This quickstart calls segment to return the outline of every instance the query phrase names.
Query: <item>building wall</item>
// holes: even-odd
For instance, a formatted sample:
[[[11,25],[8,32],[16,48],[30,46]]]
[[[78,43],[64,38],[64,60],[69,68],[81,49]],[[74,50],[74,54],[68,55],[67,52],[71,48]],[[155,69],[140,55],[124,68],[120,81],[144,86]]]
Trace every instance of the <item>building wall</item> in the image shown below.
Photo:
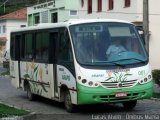
[[[5,28],[6,28],[6,20],[0,20],[0,37],[6,37],[6,30],[5,33],[3,32],[3,26],[5,26]],[[2,63],[2,59],[3,57],[2,56],[3,56],[3,52],[5,48],[5,45],[6,43],[4,42],[3,45],[0,45],[1,48],[0,48],[0,65]],[[7,30],[7,29],[6,29]]]
[[[9,49],[10,45],[10,32],[13,30],[21,28],[21,25],[25,25],[25,27],[27,23],[26,20],[7,20],[6,23],[6,36],[7,40],[6,49]]]
[[[6,26],[6,20],[0,20],[0,37],[5,37],[6,35],[6,31],[4,34],[3,30],[3,26]]]
[[[46,21],[49,23],[51,23],[51,14],[57,12],[63,14],[63,15],[59,16],[58,14],[58,21],[61,18],[62,20],[63,16],[65,18],[67,14],[64,11],[65,5],[65,1],[67,0],[54,0],[52,1],[36,5],[32,7],[28,7],[27,10],[28,18],[27,16],[28,25],[30,26],[35,25],[35,23],[34,19],[36,14],[39,14],[40,18],[40,22],[39,20],[40,23],[44,23],[43,20],[43,15],[48,16],[46,17],[47,19]],[[43,14],[44,13],[46,14]],[[62,16],[62,19],[61,17]]]
[[[159,24],[160,26],[160,11],[158,2],[159,4],[160,2],[160,1],[154,0],[150,1],[149,2],[149,24],[150,36],[149,49],[150,61],[152,69],[160,69],[160,53],[159,55],[160,47],[160,36],[159,34],[160,28]]]
[[[131,6],[129,7],[124,7],[124,0],[114,0],[114,6],[113,10],[109,10],[108,8],[109,4],[108,6],[108,0],[102,0],[102,12],[97,12],[97,0],[92,0],[93,3],[92,8],[92,13],[90,14],[89,15],[87,10],[88,6],[88,1],[86,0],[84,0],[84,4],[83,8],[80,6],[79,7],[79,11],[80,9],[79,14],[80,18],[102,18],[119,19],[126,20],[127,18],[127,20],[132,22],[134,21],[138,21],[142,18],[137,17],[137,10],[138,10],[137,5],[137,3],[138,5],[137,0],[131,0]],[[79,0],[79,6],[80,4],[81,6],[81,1]],[[142,14],[141,15],[142,17]]]
[[[34,14],[35,16],[38,12],[40,16],[40,23],[42,23],[42,13],[46,11],[48,11],[45,13],[48,13],[48,22],[51,22],[51,13],[56,12],[58,12],[58,22],[63,21],[74,18],[110,18],[126,20],[126,17],[128,21],[136,21],[141,20],[142,17],[137,16],[137,10],[141,8],[137,8],[137,4],[138,4],[137,0],[131,0],[131,6],[129,7],[124,7],[124,0],[118,0],[114,1],[114,8],[113,10],[109,10],[108,7],[108,0],[102,0],[102,12],[97,12],[97,0],[92,0],[93,5],[92,6],[92,13],[90,14],[88,14],[88,0],[82,0],[84,1],[84,5],[82,7],[82,1],[80,0],[55,0],[48,2],[33,6],[34,7],[28,7],[27,10],[27,14],[31,16],[31,20],[30,21],[32,23],[27,25],[34,25]],[[76,10],[77,11],[77,15],[70,15],[70,11],[72,10]],[[48,3],[52,3],[50,2],[54,2],[54,5],[48,6],[47,5]],[[28,20],[29,22],[29,17],[28,16]],[[142,16],[142,12],[140,15]]]
[[[11,31],[16,29],[21,28],[21,25],[26,25],[27,21],[26,23],[26,20],[1,20],[0,22],[0,26],[4,26],[5,24],[6,29],[5,33],[0,34],[0,37],[6,37],[7,41],[5,46],[3,50],[1,52],[0,57],[0,61],[2,64],[3,56],[4,52],[8,50],[9,50],[10,46],[10,33]]]

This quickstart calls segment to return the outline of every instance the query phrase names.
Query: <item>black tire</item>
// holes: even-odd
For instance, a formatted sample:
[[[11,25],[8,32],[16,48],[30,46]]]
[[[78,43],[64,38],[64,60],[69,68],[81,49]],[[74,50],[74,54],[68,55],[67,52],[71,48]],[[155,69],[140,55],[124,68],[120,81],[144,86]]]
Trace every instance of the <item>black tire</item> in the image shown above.
[[[35,100],[35,95],[32,93],[29,83],[26,87],[27,95],[28,99],[31,101]]]
[[[125,110],[131,110],[136,106],[137,102],[137,100],[133,100],[135,101],[127,101],[122,103]]]
[[[67,112],[72,113],[76,111],[76,107],[73,103],[72,105],[71,96],[69,91],[68,89],[65,93],[64,100],[65,108]]]

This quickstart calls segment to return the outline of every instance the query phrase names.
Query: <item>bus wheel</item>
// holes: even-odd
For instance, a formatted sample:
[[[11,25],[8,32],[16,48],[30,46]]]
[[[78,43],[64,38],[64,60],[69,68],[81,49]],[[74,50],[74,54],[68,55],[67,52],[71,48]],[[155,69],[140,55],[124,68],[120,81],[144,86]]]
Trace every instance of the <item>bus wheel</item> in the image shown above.
[[[65,105],[66,111],[71,113],[75,112],[76,106],[72,104],[71,97],[69,90],[68,89],[65,93],[64,99],[64,103]]]
[[[136,105],[137,104],[137,100],[133,100],[135,101],[129,101],[123,102],[123,105],[124,109],[128,110],[132,110]]]
[[[28,99],[31,101],[33,101],[35,99],[35,95],[31,92],[31,89],[29,83],[26,88],[27,94]]]

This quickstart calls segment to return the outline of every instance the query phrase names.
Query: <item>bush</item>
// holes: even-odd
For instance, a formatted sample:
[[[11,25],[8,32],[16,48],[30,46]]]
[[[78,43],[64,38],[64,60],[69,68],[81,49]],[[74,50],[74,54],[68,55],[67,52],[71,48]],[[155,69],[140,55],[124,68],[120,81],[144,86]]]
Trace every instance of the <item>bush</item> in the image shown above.
[[[156,69],[152,71],[153,81],[154,79],[155,83],[159,85],[160,87],[160,70]]]

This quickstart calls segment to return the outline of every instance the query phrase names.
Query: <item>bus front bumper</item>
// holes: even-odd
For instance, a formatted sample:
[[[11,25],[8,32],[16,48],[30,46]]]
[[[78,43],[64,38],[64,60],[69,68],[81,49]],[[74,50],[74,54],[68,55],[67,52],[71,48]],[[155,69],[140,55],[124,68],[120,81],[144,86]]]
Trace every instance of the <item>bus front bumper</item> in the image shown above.
[[[102,87],[92,88],[86,87],[79,84],[77,85],[78,87],[78,104],[88,104],[105,103],[116,103],[120,102],[133,100],[146,99],[152,97],[153,89],[153,81],[152,81],[148,83],[143,85],[138,84],[135,86],[130,88],[114,89],[106,89]],[[124,93],[128,95],[124,97],[116,97],[117,92],[118,93]]]

